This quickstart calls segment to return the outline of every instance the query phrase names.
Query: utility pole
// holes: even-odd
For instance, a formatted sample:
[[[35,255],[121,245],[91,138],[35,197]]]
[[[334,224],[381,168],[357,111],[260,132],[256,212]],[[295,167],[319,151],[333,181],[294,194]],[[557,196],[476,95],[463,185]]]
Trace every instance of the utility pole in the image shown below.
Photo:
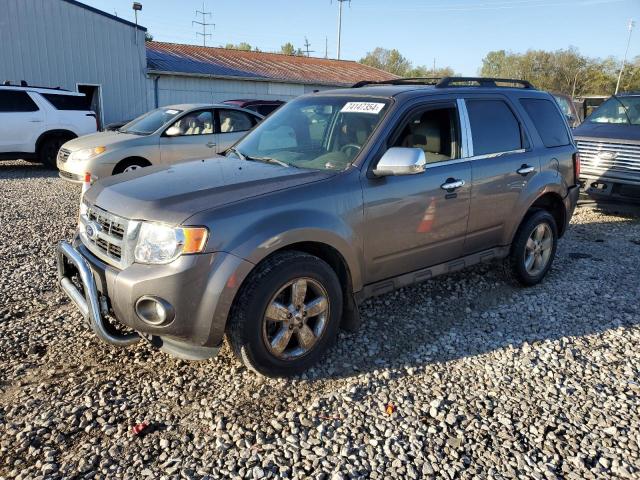
[[[309,49],[309,48],[311,45],[308,40],[306,36],[305,38],[305,42],[304,44],[306,52],[307,57],[311,56],[310,55],[310,53],[314,53],[315,51]]]
[[[325,53],[324,58],[327,59],[328,57],[328,36],[325,36]]]
[[[635,23],[631,18],[628,24],[628,39],[624,57],[622,65],[619,74],[615,91],[615,95],[619,94],[618,93],[622,77],[626,64],[632,33]]]
[[[337,0],[339,6],[338,23],[338,29],[337,52],[337,59],[339,60],[341,56],[341,38],[342,22],[342,18],[343,2],[347,2],[351,3],[351,0]]]
[[[212,17],[212,12],[206,12],[205,10],[204,1],[203,4],[202,11],[196,9],[196,15],[202,15],[202,22],[196,20],[192,21],[192,26],[196,24],[201,26],[203,31],[201,32],[196,32],[196,36],[201,35],[203,38],[203,46],[206,46],[206,38],[213,35],[207,32],[207,27],[212,25],[215,29],[215,24],[206,22],[206,16]]]

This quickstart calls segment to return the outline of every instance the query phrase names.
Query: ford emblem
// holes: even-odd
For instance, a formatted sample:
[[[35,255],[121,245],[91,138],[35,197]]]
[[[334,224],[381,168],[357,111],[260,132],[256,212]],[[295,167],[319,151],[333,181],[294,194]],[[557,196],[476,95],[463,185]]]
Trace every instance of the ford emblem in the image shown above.
[[[609,161],[614,160],[617,156],[617,152],[607,151],[603,151],[598,153],[598,157],[603,160]]]
[[[94,222],[90,222],[85,225],[85,230],[87,237],[93,240],[96,240],[98,236],[99,231],[101,230],[101,226],[98,224]]]

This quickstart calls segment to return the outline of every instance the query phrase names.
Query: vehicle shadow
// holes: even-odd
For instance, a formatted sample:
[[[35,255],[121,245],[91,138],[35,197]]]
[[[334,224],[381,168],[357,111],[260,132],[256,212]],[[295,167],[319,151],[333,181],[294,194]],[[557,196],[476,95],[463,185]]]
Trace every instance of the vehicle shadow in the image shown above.
[[[33,163],[22,160],[10,160],[8,161],[0,161],[0,179],[5,180],[33,178],[58,178],[58,170],[46,166],[40,163]]]
[[[341,333],[337,343],[324,362],[310,371],[305,377],[312,381],[333,378],[345,378],[375,370],[388,370],[387,378],[402,377],[419,370],[421,366],[452,361],[504,349],[518,349],[527,344],[591,335],[622,327],[640,326],[640,293],[637,288],[637,267],[640,256],[640,216],[631,215],[608,223],[575,223],[560,243],[553,267],[542,284],[529,288],[514,286],[506,282],[499,263],[481,265],[369,300],[360,307],[364,325],[354,334]]]

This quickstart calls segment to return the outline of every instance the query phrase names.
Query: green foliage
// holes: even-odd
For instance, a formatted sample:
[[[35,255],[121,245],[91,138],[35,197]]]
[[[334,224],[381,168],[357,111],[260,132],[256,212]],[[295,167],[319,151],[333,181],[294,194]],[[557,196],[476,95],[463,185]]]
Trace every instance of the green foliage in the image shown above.
[[[145,42],[148,42],[153,41],[153,35],[151,33],[147,32],[145,32]]]
[[[252,46],[248,43],[244,42],[242,42],[238,44],[228,43],[224,46],[224,48],[229,49],[233,49],[246,51],[250,51],[252,50]],[[258,51],[257,49],[256,47],[256,51]]]
[[[281,46],[281,51],[280,53],[287,55],[303,56],[304,52],[299,48],[296,49],[294,45],[290,42],[288,42]]]
[[[425,66],[418,66],[414,67],[411,62],[396,49],[386,49],[377,47],[358,62],[389,72],[402,77],[441,77],[454,75],[454,71],[449,67],[441,68],[434,70]]]
[[[516,53],[503,50],[489,52],[483,60],[480,74],[484,76],[514,78],[529,80],[538,88],[550,91],[561,92],[576,97],[588,95],[609,95],[614,93],[621,62],[612,57],[603,59],[584,57],[575,47],[555,51],[531,50],[524,53]],[[640,90],[640,56],[627,64],[621,82],[620,91]]]

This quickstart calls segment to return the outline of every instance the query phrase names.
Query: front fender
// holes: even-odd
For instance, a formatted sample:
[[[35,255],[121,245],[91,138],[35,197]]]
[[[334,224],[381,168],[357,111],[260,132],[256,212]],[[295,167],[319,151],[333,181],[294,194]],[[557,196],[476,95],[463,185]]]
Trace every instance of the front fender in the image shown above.
[[[362,286],[362,273],[359,266],[362,252],[360,239],[350,226],[340,217],[315,209],[301,209],[299,210],[281,212],[266,216],[237,232],[227,245],[230,252],[252,263],[257,264],[270,255],[277,251],[298,243],[309,242],[326,245],[337,251],[343,258],[350,272],[354,292],[360,290]]]

